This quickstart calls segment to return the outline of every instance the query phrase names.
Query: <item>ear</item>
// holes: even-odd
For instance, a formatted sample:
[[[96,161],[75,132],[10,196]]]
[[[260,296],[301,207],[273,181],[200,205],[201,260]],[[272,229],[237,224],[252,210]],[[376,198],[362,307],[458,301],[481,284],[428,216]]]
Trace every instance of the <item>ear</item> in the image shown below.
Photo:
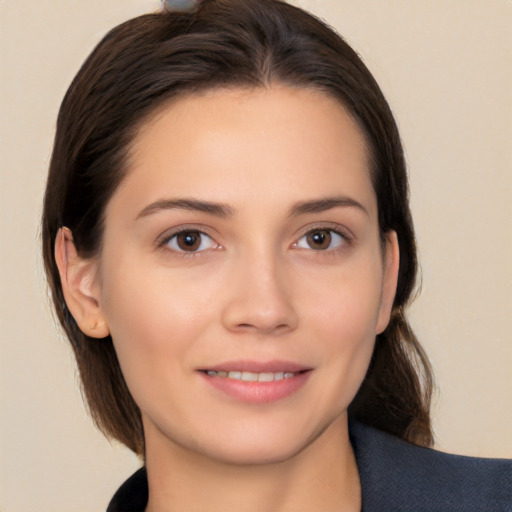
[[[383,273],[381,293],[381,301],[375,330],[377,335],[381,333],[386,329],[389,322],[393,306],[397,286],[399,267],[399,247],[397,235],[395,231],[386,232],[386,236],[383,258]]]
[[[103,338],[109,335],[109,329],[100,307],[99,296],[100,289],[98,275],[98,262],[93,259],[83,259],[77,253],[72,233],[68,228],[64,227],[58,231],[55,243],[55,259],[59,271],[62,289],[68,309],[82,332],[88,336],[96,338]]]

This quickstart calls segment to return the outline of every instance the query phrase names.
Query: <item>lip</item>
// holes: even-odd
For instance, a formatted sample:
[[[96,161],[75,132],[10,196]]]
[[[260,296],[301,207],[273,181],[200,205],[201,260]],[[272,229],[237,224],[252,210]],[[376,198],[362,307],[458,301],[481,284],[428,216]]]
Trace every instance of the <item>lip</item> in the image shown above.
[[[198,370],[199,374],[207,384],[224,395],[238,402],[250,404],[266,404],[287,398],[300,390],[308,380],[313,370],[312,368],[293,362],[276,360],[264,362],[244,360],[226,362]],[[214,371],[235,371],[261,373],[289,372],[295,374],[291,377],[267,382],[250,382],[217,376],[207,375],[207,370]]]
[[[244,371],[257,373],[274,372],[290,372],[294,373],[307,371],[313,368],[298,363],[284,360],[259,361],[247,360],[235,360],[229,361],[199,369],[202,371],[210,370],[215,371]]]

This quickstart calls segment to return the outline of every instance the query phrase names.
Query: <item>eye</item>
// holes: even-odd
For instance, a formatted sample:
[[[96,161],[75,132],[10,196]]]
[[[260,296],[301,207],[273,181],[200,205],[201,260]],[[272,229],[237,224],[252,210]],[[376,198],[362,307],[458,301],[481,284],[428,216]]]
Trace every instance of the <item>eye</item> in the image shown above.
[[[319,251],[324,251],[330,249],[335,249],[347,242],[346,237],[335,231],[330,229],[316,229],[310,231],[300,238],[295,247],[306,249],[311,249]]]
[[[193,253],[211,249],[217,246],[217,245],[211,237],[200,231],[196,230],[183,230],[171,236],[165,243],[170,249],[180,252],[188,252]]]

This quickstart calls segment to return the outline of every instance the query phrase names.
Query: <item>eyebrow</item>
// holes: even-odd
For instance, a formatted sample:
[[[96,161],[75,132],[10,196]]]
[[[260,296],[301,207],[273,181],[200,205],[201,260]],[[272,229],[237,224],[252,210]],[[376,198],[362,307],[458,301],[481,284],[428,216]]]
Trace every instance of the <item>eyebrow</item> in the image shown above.
[[[225,204],[207,201],[191,199],[165,199],[154,202],[147,206],[137,215],[137,219],[139,219],[164,210],[170,210],[177,209],[203,212],[220,217],[226,217],[231,216],[236,212],[233,208]]]
[[[182,210],[197,211],[223,218],[233,216],[237,211],[227,204],[201,200],[191,199],[163,199],[152,203],[147,206],[137,215],[136,220],[162,211],[175,209]],[[356,208],[369,215],[367,209],[359,202],[349,197],[341,196],[336,196],[312,200],[299,202],[292,206],[289,216],[292,217],[306,214],[319,213],[338,207],[347,207]]]
[[[368,210],[359,202],[352,198],[344,196],[335,196],[333,197],[327,197],[315,200],[300,202],[294,205],[291,209],[290,216],[296,216],[305,214],[318,213],[323,212],[338,207],[346,207],[357,208],[369,216]]]

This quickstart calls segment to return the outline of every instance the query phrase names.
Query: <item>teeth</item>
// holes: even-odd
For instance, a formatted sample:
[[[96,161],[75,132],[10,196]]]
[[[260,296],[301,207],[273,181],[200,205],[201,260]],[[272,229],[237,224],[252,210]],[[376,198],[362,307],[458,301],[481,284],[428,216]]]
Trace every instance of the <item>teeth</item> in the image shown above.
[[[227,371],[220,371],[206,370],[207,375],[244,381],[245,382],[269,382],[292,378],[297,373],[291,372],[264,372],[264,373],[233,371],[225,372]]]

